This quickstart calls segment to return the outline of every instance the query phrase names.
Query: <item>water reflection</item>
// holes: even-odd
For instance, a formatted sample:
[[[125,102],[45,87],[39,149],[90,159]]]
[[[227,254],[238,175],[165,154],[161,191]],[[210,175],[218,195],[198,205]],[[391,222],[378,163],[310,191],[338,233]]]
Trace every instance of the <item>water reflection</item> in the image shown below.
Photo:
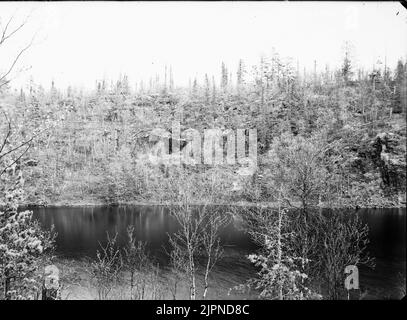
[[[157,254],[163,253],[163,247],[168,244],[168,234],[176,231],[178,227],[176,219],[170,215],[167,208],[160,206],[120,206],[116,207],[87,207],[79,208],[75,207],[39,208],[34,210],[34,218],[38,219],[45,228],[50,228],[53,224],[58,235],[56,240],[57,250],[60,255],[71,257],[94,256],[100,245],[106,243],[106,232],[111,235],[118,234],[118,245],[124,245],[126,240],[126,230],[128,226],[134,226],[137,240],[146,241],[150,250]],[[222,242],[229,248],[234,248],[240,251],[248,251],[256,248],[246,234],[236,228],[231,224],[223,229],[221,233]]]

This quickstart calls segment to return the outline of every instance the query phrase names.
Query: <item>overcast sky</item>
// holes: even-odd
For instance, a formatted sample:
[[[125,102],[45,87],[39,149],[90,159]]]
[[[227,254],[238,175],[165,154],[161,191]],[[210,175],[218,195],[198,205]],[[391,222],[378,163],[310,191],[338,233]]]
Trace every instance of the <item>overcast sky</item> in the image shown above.
[[[190,3],[186,2],[162,3],[83,2],[41,3],[2,3],[0,5],[0,17],[3,23],[10,15],[15,14],[15,26],[32,10],[27,28],[9,42],[8,47],[0,50],[0,68],[6,68],[2,64],[10,58],[12,53],[26,43],[36,34],[34,46],[24,56],[19,67],[32,67],[14,79],[14,86],[18,87],[24,85],[32,74],[35,81],[48,88],[53,78],[58,87],[65,88],[70,85],[94,88],[96,78],[116,79],[120,73],[127,73],[132,85],[142,78],[146,79],[158,72],[163,73],[165,64],[172,65],[176,85],[188,84],[188,78],[197,76],[199,80],[207,73],[219,79],[221,62],[225,61],[234,72],[240,57],[252,64],[259,60],[260,53],[269,54],[273,47],[283,56],[290,56],[299,61],[301,67],[312,68],[314,59],[322,70],[328,62],[332,67],[339,64],[343,52],[342,47],[345,40],[351,41],[355,48],[354,57],[360,65],[369,68],[378,60],[387,56],[387,63],[394,67],[398,58],[407,58],[407,10],[397,2],[388,3],[380,2],[373,3],[335,2],[318,3],[282,2],[259,2],[255,3],[237,2]]]

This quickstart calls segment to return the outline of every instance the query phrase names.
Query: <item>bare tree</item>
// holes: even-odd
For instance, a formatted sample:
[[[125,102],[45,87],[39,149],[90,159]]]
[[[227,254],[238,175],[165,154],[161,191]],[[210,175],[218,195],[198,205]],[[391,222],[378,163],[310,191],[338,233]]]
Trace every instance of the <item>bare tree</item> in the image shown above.
[[[117,247],[117,232],[113,238],[107,232],[107,242],[104,246],[100,243],[100,250],[97,250],[97,255],[96,260],[92,262],[89,268],[89,272],[93,280],[94,280],[98,295],[98,300],[107,300],[111,292],[114,288],[116,284],[123,266],[122,259],[120,251]]]
[[[1,132],[2,128],[0,126],[0,178],[9,169],[16,165],[32,146],[32,142],[43,130],[37,130],[32,133],[31,137],[25,138],[19,137],[19,132],[15,129],[3,106],[0,105],[0,107],[6,123],[4,135],[1,138]],[[0,16],[0,50],[4,48],[8,41],[22,30],[26,25],[30,16],[29,14],[22,22],[13,27],[14,15],[13,15],[3,23],[3,19]],[[15,69],[21,57],[32,45],[35,36],[33,36],[30,42],[21,49],[19,49],[9,65],[4,68],[4,72],[0,74],[0,89],[10,83],[11,79],[10,76]]]
[[[186,196],[181,204],[171,207],[171,213],[174,215],[180,226],[180,230],[172,235],[170,237],[170,243],[172,247],[178,254],[178,258],[183,261],[184,270],[187,275],[190,288],[190,300],[196,300],[196,291],[197,283],[196,279],[197,265],[197,258],[200,246],[201,231],[204,220],[204,216],[201,210],[197,210],[197,214],[193,214],[193,207]]]
[[[124,249],[123,260],[124,270],[128,272],[130,277],[129,281],[130,287],[130,299],[138,299],[143,300],[146,296],[147,288],[152,277],[155,276],[155,267],[150,256],[149,256],[145,242],[137,241],[134,226],[129,226],[127,229],[128,242]]]
[[[220,229],[224,226],[229,222],[229,217],[225,213],[218,209],[214,209],[206,216],[206,220],[204,231],[202,235],[203,249],[207,259],[206,264],[204,278],[204,284],[203,299],[206,299],[207,294],[209,286],[209,277],[210,273],[217,262],[221,257],[223,253],[223,249],[220,243],[219,234]]]
[[[197,274],[203,259],[204,273],[204,287],[202,291],[202,298],[205,299],[207,295],[209,287],[209,277],[213,268],[220,258],[223,252],[220,242],[219,233],[222,226],[226,225],[229,220],[229,215],[221,210],[210,205],[213,201],[215,194],[205,195],[205,200],[203,204],[199,206],[193,205],[193,201],[196,201],[201,191],[194,187],[193,183],[188,179],[182,179],[182,173],[179,183],[178,204],[170,206],[170,211],[176,219],[180,227],[177,232],[169,236],[172,249],[172,261],[176,263],[177,270],[185,272],[188,278],[188,282],[190,289],[190,299],[195,300],[197,296]]]
[[[3,18],[2,20],[0,16],[0,50],[4,48],[8,41],[9,40],[25,27],[29,19],[30,15],[27,16],[24,20],[13,27],[14,15],[13,15],[3,23]],[[14,57],[8,65],[4,67],[4,72],[0,73],[0,89],[8,84],[11,80],[10,76],[13,72],[24,53],[32,46],[35,36],[35,34],[28,43],[18,50]]]

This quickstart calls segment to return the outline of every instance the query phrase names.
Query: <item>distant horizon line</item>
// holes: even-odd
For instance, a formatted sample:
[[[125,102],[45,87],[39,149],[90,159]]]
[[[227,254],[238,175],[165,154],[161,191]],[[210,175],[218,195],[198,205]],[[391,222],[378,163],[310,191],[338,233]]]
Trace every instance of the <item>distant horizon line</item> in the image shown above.
[[[29,74],[25,75],[28,79],[22,83],[16,84],[20,81],[11,80],[8,86],[15,91],[23,89],[23,87],[29,90],[30,80],[36,85],[40,86],[44,89],[48,88],[50,89],[55,88],[61,90],[65,90],[70,89],[92,91],[96,89],[98,84],[104,81],[109,85],[116,83],[125,77],[130,78],[129,87],[134,90],[142,83],[145,85],[144,90],[149,90],[149,84],[151,81],[156,84],[165,86],[165,82],[161,80],[165,79],[165,71],[143,78],[131,79],[133,77],[125,72],[118,72],[116,76],[95,77],[93,81],[93,86],[89,85],[72,83],[62,86],[58,86],[58,75],[49,79],[48,86],[42,81],[35,80],[35,75]],[[196,79],[198,84],[204,84],[206,75],[208,76],[210,85],[213,86],[213,78],[217,79],[215,86],[220,88],[221,71],[220,69],[217,77],[212,73],[199,74],[199,76],[189,77],[189,81],[182,81],[176,85],[177,81],[173,81],[175,89],[189,89]],[[316,74],[318,76],[326,74],[326,67],[333,74],[340,70],[340,64],[335,64],[332,69],[329,63],[323,64],[325,70],[317,68],[315,73],[315,69],[303,66],[298,69],[293,62],[291,65],[293,70],[298,72],[300,79],[311,77]],[[396,69],[399,61],[407,64],[407,52],[404,58],[400,57],[394,65],[392,66],[380,60],[368,68],[358,64],[351,69],[357,72],[361,72],[367,73],[375,70],[382,71],[389,70],[392,75]],[[231,72],[228,65],[225,63],[230,75],[234,75],[232,82],[234,86],[238,85],[236,81],[238,68],[233,68]],[[249,70],[245,70],[249,75],[246,79],[254,80],[251,74],[253,68],[259,64],[253,64],[246,66]],[[287,59],[294,61],[299,61],[289,57],[282,57],[283,61]],[[158,76],[160,81],[158,83],[154,81]],[[171,63],[165,66],[171,67]],[[166,82],[168,87],[169,81]],[[306,75],[304,78],[304,70]],[[19,77],[14,78],[18,79]]]

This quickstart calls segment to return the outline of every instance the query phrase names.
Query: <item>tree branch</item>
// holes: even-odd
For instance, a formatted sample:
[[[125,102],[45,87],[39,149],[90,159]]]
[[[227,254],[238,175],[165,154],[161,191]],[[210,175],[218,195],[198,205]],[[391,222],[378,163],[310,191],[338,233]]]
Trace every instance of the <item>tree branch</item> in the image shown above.
[[[0,156],[11,134],[11,123],[7,116],[7,115],[3,110],[4,117],[5,115],[6,120],[8,123],[8,127],[6,136],[4,140],[0,149]]]
[[[23,156],[30,148],[31,147],[29,144],[28,147],[20,154],[21,155],[16,158],[18,159],[16,159],[10,164],[5,167],[0,173],[0,177],[6,172],[8,168],[9,168],[20,160]]]
[[[18,61],[23,53],[30,48],[33,42],[34,38],[35,37],[33,37],[28,45],[21,50],[16,57],[12,63],[10,67],[6,73],[1,76],[0,77],[0,88],[5,85],[9,83],[9,81],[5,80],[7,76],[11,73],[15,66]]]

